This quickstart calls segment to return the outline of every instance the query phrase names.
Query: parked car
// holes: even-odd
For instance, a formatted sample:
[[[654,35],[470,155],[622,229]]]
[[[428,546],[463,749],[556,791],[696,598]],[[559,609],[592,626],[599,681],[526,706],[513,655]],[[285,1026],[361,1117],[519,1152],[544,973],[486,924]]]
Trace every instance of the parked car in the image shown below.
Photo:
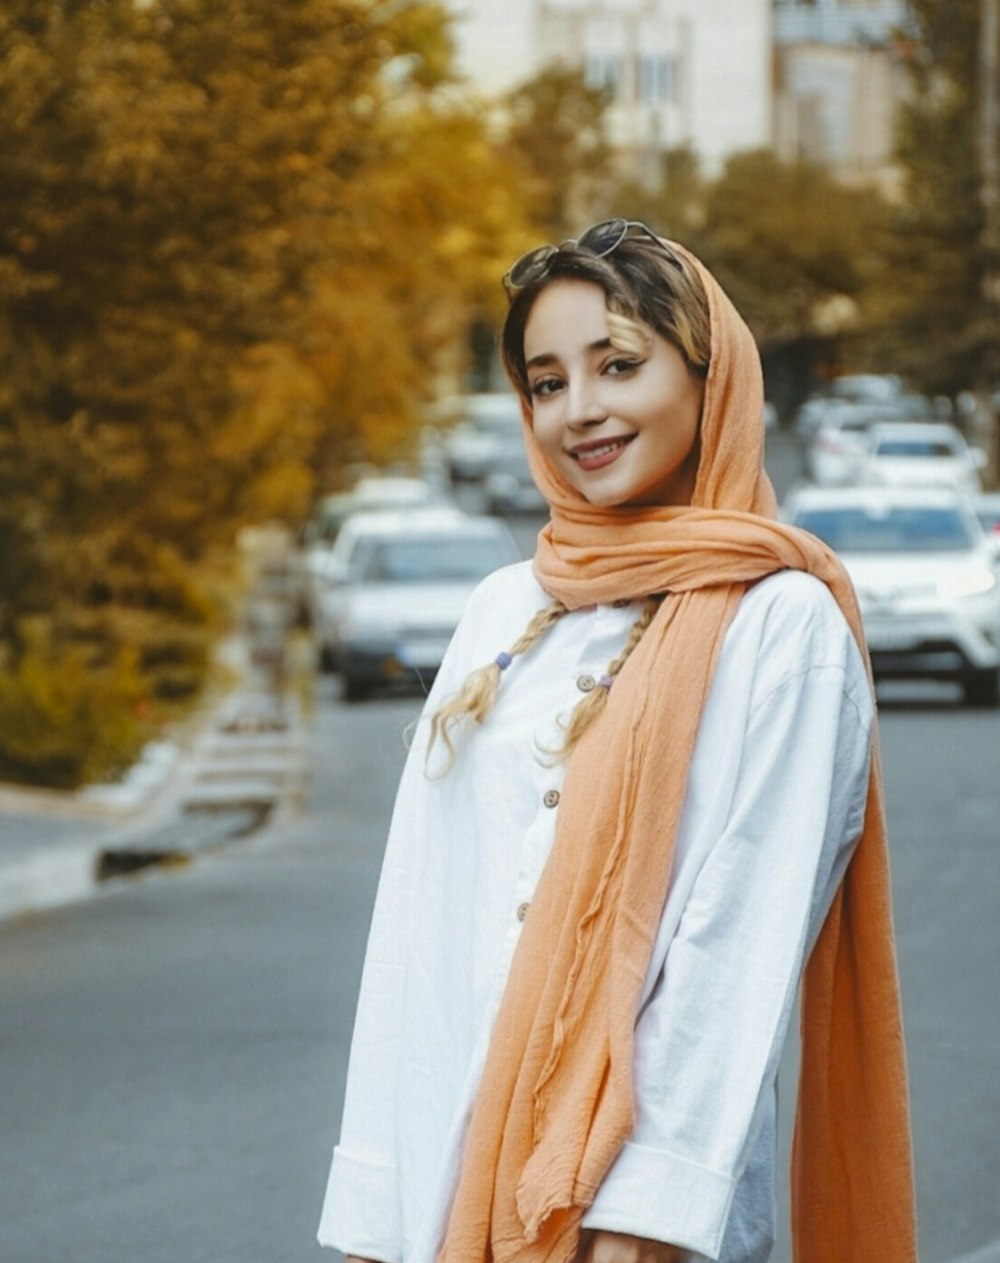
[[[783,511],[786,520],[817,535],[839,554],[856,588],[876,678],[928,678],[958,681],[970,705],[1000,705],[1000,583],[994,563],[995,551],[966,499],[943,488],[802,488],[793,493]]]
[[[972,498],[972,506],[988,536],[992,536],[996,543],[997,548],[1000,549],[1000,492],[991,492],[977,495]]]
[[[342,527],[353,514],[380,509],[427,507],[440,501],[440,496],[428,483],[418,478],[388,475],[367,477],[359,480],[350,490],[325,496],[317,504],[301,533],[298,563],[298,581],[300,606],[306,622],[314,620],[325,565]]]
[[[462,419],[447,434],[445,442],[445,459],[451,483],[482,482],[488,475],[503,443],[515,435],[520,439],[522,421],[519,400],[513,392],[498,392],[467,396],[449,403],[446,410]]]
[[[528,461],[520,425],[514,434],[505,436],[498,443],[483,484],[487,511],[494,514],[548,513],[548,505],[535,483]]]
[[[341,672],[345,700],[359,701],[382,684],[417,681],[430,685],[472,590],[489,572],[519,559],[520,554],[509,528],[496,518],[468,515],[453,508],[355,514],[345,523],[327,560],[314,629],[322,666]]]
[[[926,397],[905,391],[901,378],[893,375],[855,374],[835,378],[821,391],[813,394],[801,404],[796,413],[794,429],[800,438],[807,442],[811,440],[818,429],[842,413],[858,408],[877,410],[887,417],[904,420],[934,420],[934,407]]]
[[[987,461],[982,449],[969,447],[959,430],[950,424],[918,422],[914,423],[894,422],[872,427],[864,457],[859,466],[859,481],[886,486],[946,486],[969,495],[981,491],[980,471]]]
[[[854,481],[864,459],[869,430],[873,422],[871,412],[863,408],[843,406],[830,413],[816,431],[806,451],[805,466],[807,476],[816,484],[822,486],[837,486]]]
[[[874,428],[879,425],[893,426],[909,423],[924,424],[928,419],[912,412],[905,412],[891,404],[837,402],[814,432],[805,450],[804,462],[807,476],[818,485],[827,486],[842,485],[856,481],[861,475]]]

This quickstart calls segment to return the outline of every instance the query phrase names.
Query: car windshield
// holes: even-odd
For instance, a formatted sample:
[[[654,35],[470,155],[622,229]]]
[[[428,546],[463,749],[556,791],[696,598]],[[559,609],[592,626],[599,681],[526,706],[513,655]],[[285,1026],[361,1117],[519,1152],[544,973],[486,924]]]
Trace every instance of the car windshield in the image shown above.
[[[852,506],[805,509],[796,515],[795,524],[818,536],[838,553],[915,552],[946,552],[968,550],[973,542],[968,526],[959,513],[947,507],[896,507],[886,509]]]
[[[875,453],[877,457],[893,457],[916,458],[926,457],[937,458],[949,458],[958,455],[956,448],[946,440],[914,439],[895,438],[879,441]]]
[[[370,583],[402,583],[476,581],[513,559],[500,538],[447,538],[438,536],[373,541],[360,547],[352,571],[359,580]]]

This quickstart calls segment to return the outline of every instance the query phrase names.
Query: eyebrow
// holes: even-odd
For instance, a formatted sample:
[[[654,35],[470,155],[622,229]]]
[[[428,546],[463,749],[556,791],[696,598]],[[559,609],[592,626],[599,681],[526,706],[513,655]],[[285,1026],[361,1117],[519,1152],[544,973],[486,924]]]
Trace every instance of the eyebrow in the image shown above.
[[[550,352],[537,355],[526,361],[525,370],[541,367],[546,367],[558,361],[558,356]],[[590,343],[586,349],[590,353],[604,351],[611,348],[613,344],[610,337]]]

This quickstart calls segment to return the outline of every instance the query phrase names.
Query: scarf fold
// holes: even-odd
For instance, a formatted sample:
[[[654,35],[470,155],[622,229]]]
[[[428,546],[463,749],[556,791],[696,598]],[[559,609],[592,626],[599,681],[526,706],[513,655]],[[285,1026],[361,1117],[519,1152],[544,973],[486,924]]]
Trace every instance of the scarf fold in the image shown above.
[[[762,467],[763,393],[759,357],[751,334],[709,272],[676,244],[698,269],[709,298],[713,346],[701,424],[701,454],[691,508],[595,508],[547,465],[525,417],[525,436],[533,472],[551,507],[551,520],[539,537],[534,571],[545,591],[572,608],[658,593],[670,593],[619,675],[601,718],[585,734],[569,761],[550,855],[512,962],[470,1123],[460,1176],[439,1263],[568,1263],[577,1251],[582,1216],[633,1128],[632,1051],[638,1005],[671,876],[674,844],[700,720],[725,632],[748,585],[781,569],[807,570],[829,586],[864,653],[862,624],[850,582],[835,555],[814,537],[774,522],[775,501]],[[794,1263],[914,1263],[917,1259],[904,1048],[893,940],[888,858],[877,741],[874,736],[867,809],[862,836],[808,963],[802,990],[802,1061],[793,1158]]]

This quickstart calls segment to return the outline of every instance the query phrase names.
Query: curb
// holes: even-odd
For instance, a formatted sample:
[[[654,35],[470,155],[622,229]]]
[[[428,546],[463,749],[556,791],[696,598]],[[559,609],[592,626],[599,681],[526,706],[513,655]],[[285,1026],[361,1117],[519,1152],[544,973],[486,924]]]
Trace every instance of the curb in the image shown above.
[[[49,847],[17,864],[5,866],[0,871],[0,921],[25,913],[41,911],[91,896],[97,884],[94,849],[79,845]]]
[[[309,775],[309,747],[305,719],[293,699],[268,696],[249,684],[226,695],[207,716],[198,735],[172,760],[167,776],[144,787],[144,796],[129,796],[128,808],[85,802],[54,792],[0,786],[0,828],[3,812],[63,822],[68,819],[95,826],[73,840],[41,842],[5,864],[0,854],[0,921],[91,897],[102,886],[150,867],[188,862],[209,851],[248,836],[302,803]],[[269,725],[265,736],[258,727],[265,711]],[[251,729],[240,722],[249,716]]]

